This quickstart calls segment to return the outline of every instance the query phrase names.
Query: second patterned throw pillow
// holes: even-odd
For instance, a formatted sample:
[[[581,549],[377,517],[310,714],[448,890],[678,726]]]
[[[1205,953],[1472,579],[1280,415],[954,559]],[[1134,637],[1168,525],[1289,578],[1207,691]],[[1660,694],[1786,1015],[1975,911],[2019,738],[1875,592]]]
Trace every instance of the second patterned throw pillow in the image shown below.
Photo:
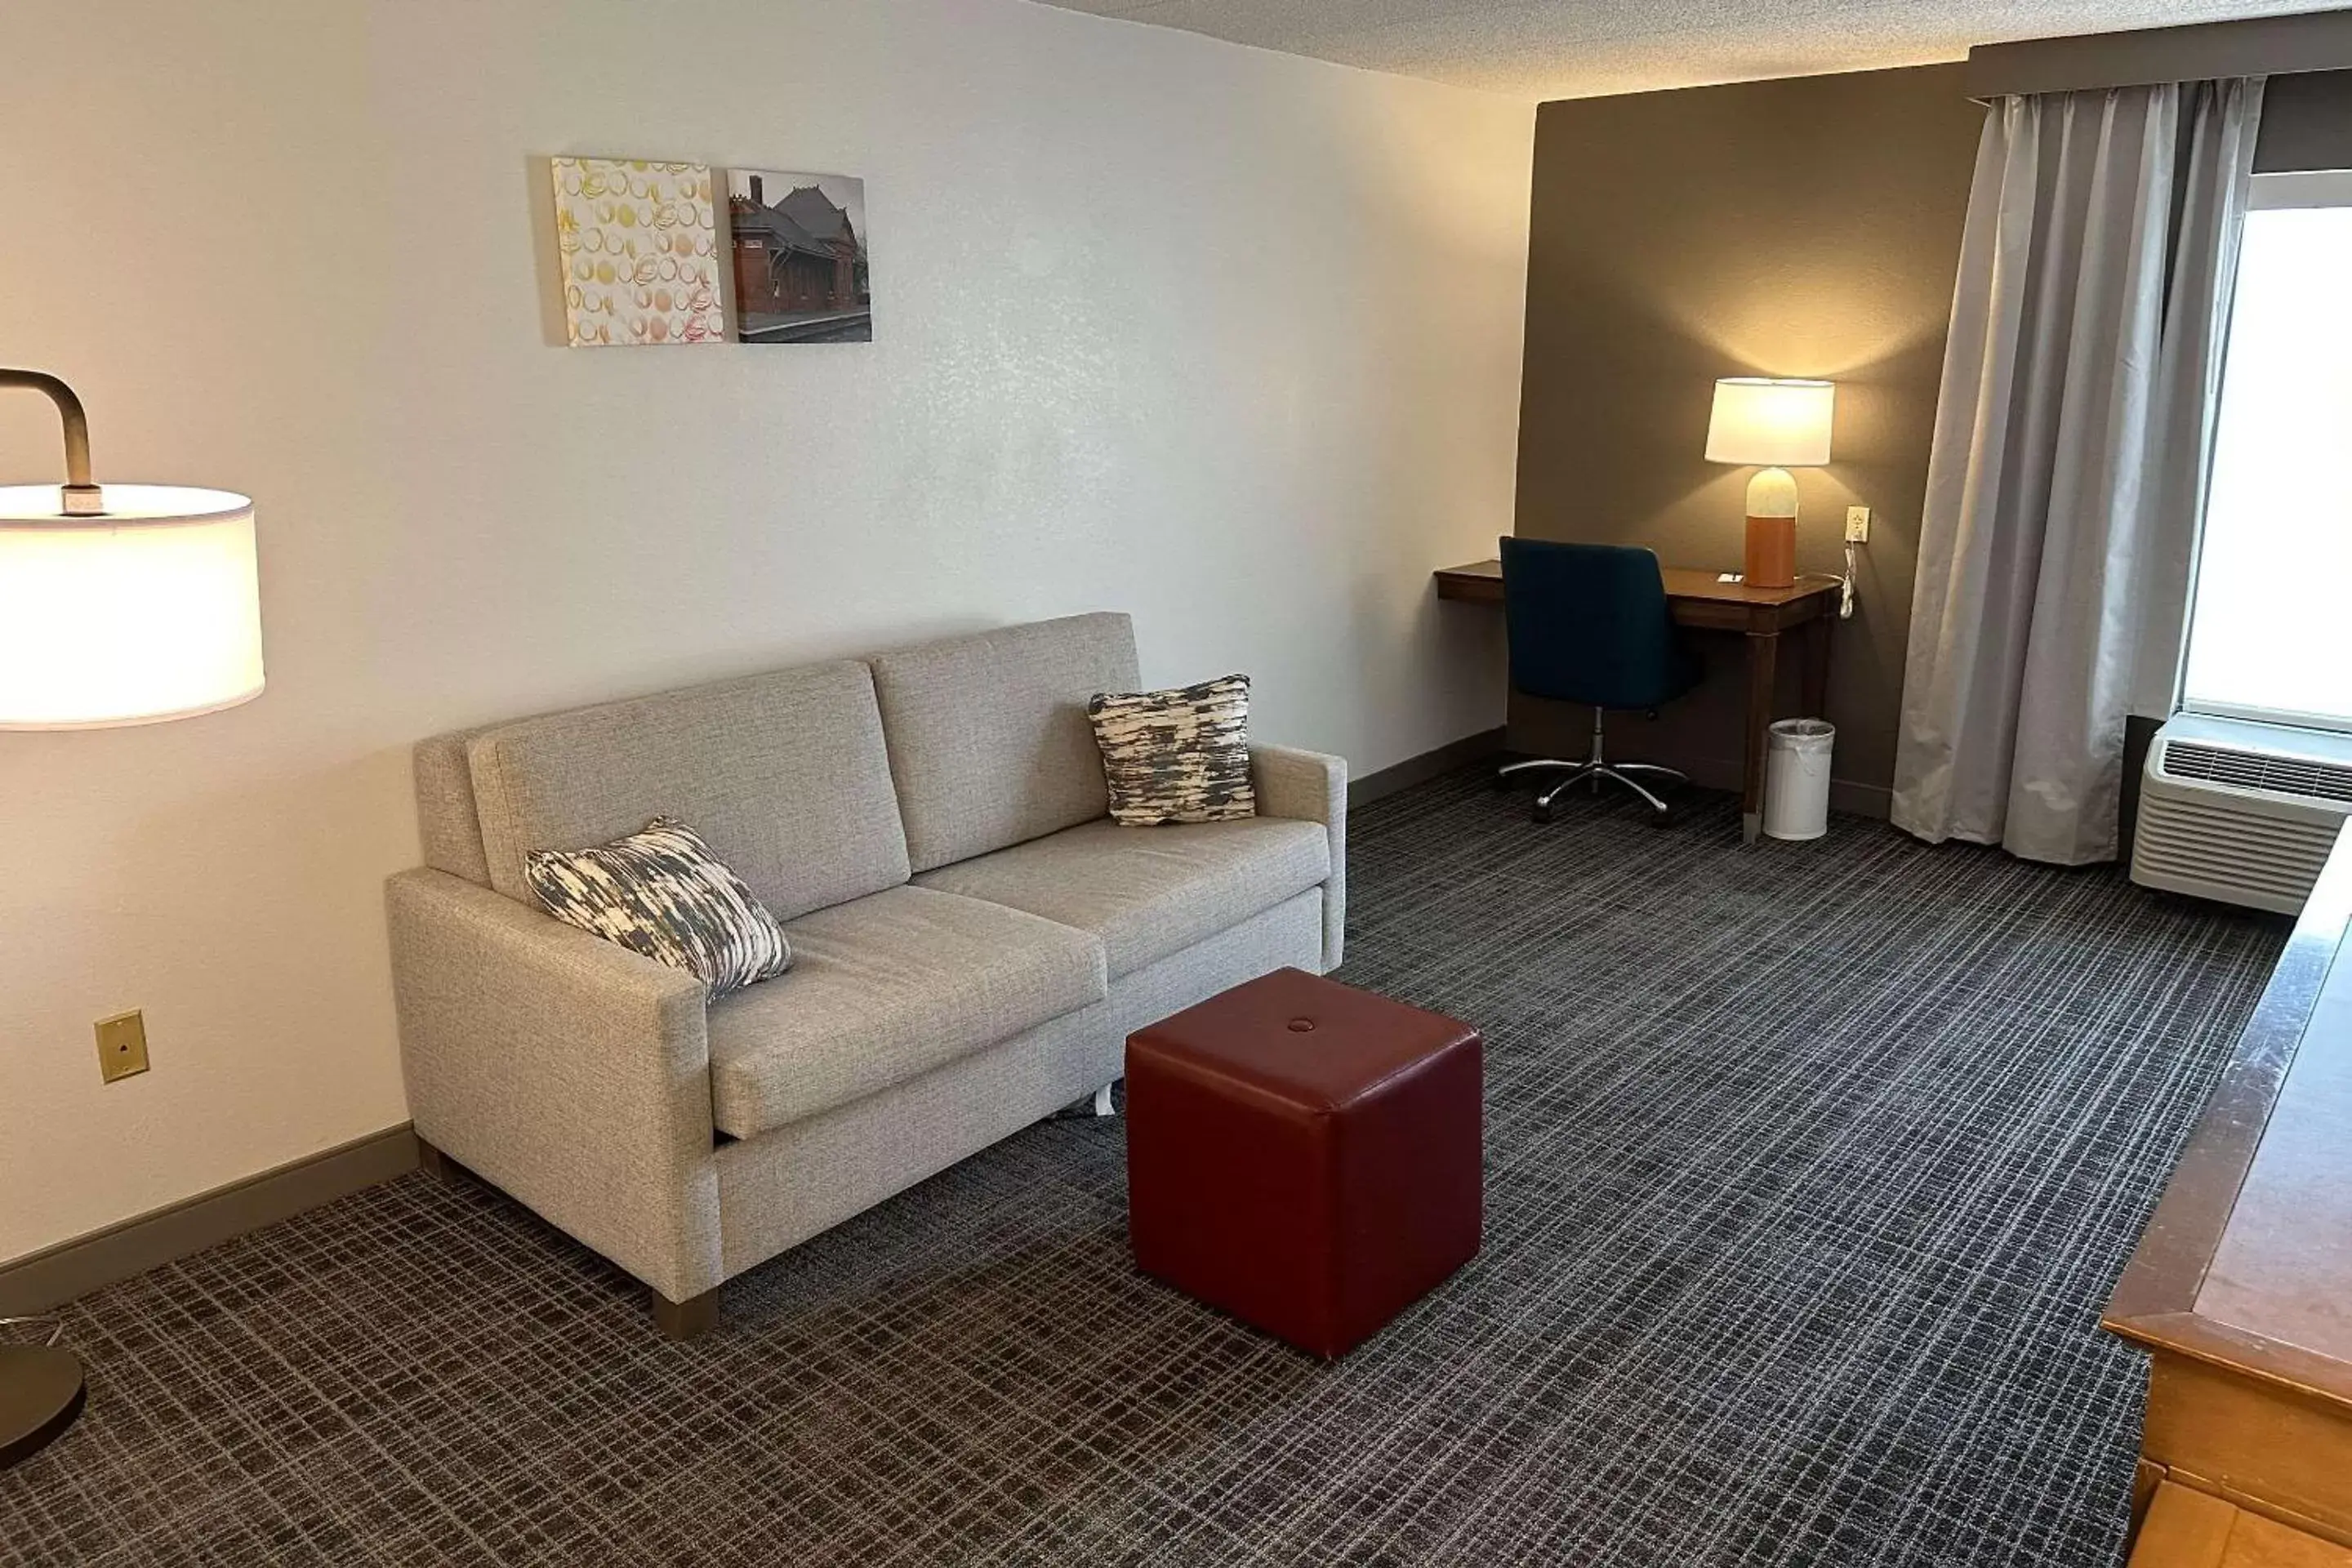
[[[1112,818],[1121,825],[1145,826],[1244,818],[1256,815],[1246,735],[1249,678],[1238,674],[1176,689],[1129,694],[1107,693],[1094,696],[1087,708],[1104,763]]]
[[[601,847],[575,851],[536,851],[526,858],[526,879],[543,906],[556,918],[702,979],[710,1000],[784,972],[792,958],[785,934],[772,914],[694,830],[669,817],[656,816],[643,830]]]

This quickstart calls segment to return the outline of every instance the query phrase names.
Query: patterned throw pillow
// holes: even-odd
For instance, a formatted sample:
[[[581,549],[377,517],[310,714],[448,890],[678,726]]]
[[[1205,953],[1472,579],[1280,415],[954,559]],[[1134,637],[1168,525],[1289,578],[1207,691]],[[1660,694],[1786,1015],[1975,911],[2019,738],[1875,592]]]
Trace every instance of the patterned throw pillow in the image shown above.
[[[782,927],[743,882],[720,861],[694,830],[667,816],[656,816],[644,830],[601,847],[579,851],[536,851],[526,858],[526,878],[539,901],[556,918],[702,979],[710,1000],[785,972],[792,959]]]
[[[1177,689],[1131,694],[1097,694],[1087,707],[1105,764],[1111,816],[1118,824],[1142,826],[1227,820],[1256,815],[1246,735],[1248,678],[1238,674]]]

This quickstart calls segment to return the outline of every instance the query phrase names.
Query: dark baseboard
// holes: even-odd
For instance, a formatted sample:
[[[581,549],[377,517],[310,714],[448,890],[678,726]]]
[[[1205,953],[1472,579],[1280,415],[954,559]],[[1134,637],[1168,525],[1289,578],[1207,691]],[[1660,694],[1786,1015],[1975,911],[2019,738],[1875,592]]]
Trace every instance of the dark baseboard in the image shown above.
[[[1829,802],[1832,810],[1886,820],[1891,813],[1891,787],[1832,778]]]
[[[1829,803],[1831,810],[1885,820],[1890,816],[1892,787],[1833,776],[1830,782]],[[1695,784],[1737,795],[1743,787],[1743,766],[1738,759],[1709,759],[1687,769]]]
[[[416,1141],[405,1122],[0,1266],[0,1316],[37,1312],[416,1169],[418,1161]]]
[[[1454,770],[1500,753],[1506,732],[1500,726],[1463,738],[1386,768],[1350,780],[1348,790],[1349,809],[1357,808]]]

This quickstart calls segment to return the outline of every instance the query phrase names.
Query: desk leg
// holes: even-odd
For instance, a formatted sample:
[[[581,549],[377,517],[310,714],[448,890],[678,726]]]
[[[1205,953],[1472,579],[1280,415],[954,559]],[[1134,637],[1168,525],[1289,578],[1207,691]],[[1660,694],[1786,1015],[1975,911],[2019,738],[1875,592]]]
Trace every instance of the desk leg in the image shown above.
[[[1826,699],[1835,618],[1832,615],[1821,615],[1807,624],[1802,678],[1802,717],[1826,719]]]
[[[1773,719],[1779,636],[1777,632],[1748,634],[1748,688],[1742,806],[1743,840],[1752,845],[1759,836],[1764,792],[1768,727]]]

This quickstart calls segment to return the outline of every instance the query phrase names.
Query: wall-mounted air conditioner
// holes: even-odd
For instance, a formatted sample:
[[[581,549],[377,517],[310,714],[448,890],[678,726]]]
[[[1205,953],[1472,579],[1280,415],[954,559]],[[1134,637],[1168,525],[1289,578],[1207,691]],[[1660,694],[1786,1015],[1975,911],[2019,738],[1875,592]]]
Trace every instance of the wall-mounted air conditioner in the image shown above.
[[[2352,816],[2352,736],[2234,720],[2180,715],[2165,723],[2150,747],[2142,786],[2131,868],[2136,883],[2290,914],[2299,912],[2347,816]]]

